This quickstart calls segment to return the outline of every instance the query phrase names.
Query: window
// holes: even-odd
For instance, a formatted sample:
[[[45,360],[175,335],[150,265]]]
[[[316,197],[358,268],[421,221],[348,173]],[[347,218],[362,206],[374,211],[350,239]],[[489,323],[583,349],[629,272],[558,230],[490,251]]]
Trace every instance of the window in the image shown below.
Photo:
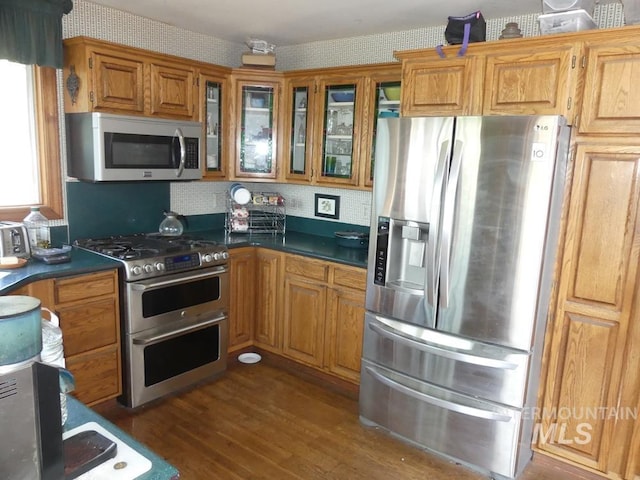
[[[0,219],[20,221],[28,212],[28,207],[32,205],[40,205],[43,212],[49,219],[60,219],[63,215],[57,94],[55,69],[48,67],[29,66],[0,60],[0,76],[3,80],[3,87],[0,92],[0,143],[3,147],[0,156]]]

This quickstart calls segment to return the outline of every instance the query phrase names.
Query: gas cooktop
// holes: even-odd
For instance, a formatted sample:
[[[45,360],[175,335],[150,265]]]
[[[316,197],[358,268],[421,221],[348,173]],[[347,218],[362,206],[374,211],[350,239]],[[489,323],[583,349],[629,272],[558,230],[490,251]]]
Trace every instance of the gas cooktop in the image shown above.
[[[164,236],[157,233],[152,234],[139,234],[116,236],[94,239],[78,239],[74,243],[77,247],[97,253],[113,259],[119,260],[125,264],[126,281],[155,277],[183,271],[210,267],[225,264],[228,258],[227,247],[216,242],[188,235],[172,236]]]

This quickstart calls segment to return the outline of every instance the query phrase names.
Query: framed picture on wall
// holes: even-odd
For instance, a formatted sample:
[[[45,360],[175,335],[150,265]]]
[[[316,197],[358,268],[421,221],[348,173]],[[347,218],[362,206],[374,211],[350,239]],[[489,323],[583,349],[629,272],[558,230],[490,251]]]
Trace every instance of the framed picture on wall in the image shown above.
[[[315,216],[320,217],[335,219],[339,219],[339,211],[340,197],[338,196],[322,194],[315,194]]]

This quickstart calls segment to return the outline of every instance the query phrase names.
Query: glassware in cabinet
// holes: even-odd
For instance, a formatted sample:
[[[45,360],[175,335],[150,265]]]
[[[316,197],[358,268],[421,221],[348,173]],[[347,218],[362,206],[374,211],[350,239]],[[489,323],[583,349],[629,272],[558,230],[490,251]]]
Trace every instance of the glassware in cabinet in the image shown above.
[[[286,177],[293,178],[300,176],[307,177],[309,172],[308,151],[307,133],[311,130],[310,126],[309,103],[309,86],[293,86],[289,92],[290,97],[291,120],[289,136],[290,140],[289,151],[289,163]]]
[[[205,88],[205,113],[204,117],[205,121],[205,136],[206,140],[205,145],[205,175],[214,173],[223,173],[222,160],[222,145],[221,126],[222,112],[223,84],[220,82],[207,80],[204,82]]]
[[[241,95],[241,108],[238,168],[236,175],[275,176],[275,162],[274,113],[273,108],[274,104],[275,88],[267,86],[251,86],[242,86]]]
[[[322,162],[320,175],[323,180],[353,179],[355,174],[354,139],[354,131],[356,116],[357,88],[356,83],[346,85],[329,85],[325,86],[324,132]]]

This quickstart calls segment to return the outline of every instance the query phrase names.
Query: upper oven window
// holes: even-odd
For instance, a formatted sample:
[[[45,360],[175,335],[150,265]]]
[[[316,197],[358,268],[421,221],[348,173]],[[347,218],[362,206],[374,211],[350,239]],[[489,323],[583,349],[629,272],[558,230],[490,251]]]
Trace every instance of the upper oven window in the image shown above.
[[[205,303],[220,300],[220,277],[216,276],[193,281],[189,281],[145,291],[142,295],[143,317],[147,318]]]

